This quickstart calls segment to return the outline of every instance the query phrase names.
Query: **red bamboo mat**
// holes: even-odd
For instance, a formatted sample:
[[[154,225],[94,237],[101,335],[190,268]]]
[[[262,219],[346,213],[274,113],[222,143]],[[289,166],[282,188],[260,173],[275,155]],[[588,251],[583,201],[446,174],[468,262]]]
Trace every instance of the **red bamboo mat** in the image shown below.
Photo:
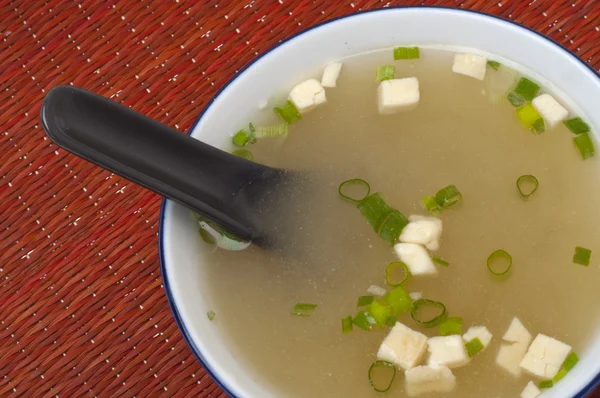
[[[360,10],[397,5],[442,5],[480,10],[520,22],[557,40],[598,69],[600,65],[600,1],[508,0],[384,1],[370,0],[336,1],[281,0],[201,1],[167,0],[144,1],[88,0],[0,0],[0,385],[0,396],[42,397],[115,396],[178,396],[225,397],[196,361],[178,331],[167,304],[160,277],[156,239],[160,197],[60,150],[45,137],[39,122],[40,103],[45,93],[55,85],[73,83],[111,98],[185,132],[214,93],[243,66],[283,38],[323,21]]]

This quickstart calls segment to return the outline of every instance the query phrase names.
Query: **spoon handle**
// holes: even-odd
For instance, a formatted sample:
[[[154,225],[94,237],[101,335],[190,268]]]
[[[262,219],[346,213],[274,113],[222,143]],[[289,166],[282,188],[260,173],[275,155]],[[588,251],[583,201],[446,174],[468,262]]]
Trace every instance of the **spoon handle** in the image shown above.
[[[250,240],[260,237],[260,232],[255,229],[253,213],[257,199],[244,190],[250,185],[261,186],[253,182],[275,178],[279,171],[237,157],[199,141],[108,99],[80,88],[69,86],[59,86],[52,89],[44,99],[41,110],[42,125],[49,137],[62,148],[168,198],[185,205],[242,238]]]

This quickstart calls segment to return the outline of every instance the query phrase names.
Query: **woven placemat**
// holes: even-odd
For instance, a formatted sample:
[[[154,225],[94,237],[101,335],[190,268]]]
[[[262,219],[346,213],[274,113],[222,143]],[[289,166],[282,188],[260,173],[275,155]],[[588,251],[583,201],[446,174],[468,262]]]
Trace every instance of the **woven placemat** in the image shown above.
[[[600,0],[557,1],[553,0],[445,1],[384,1],[370,0],[336,1],[280,0],[204,1],[164,0],[147,1],[83,0],[1,0],[0,11],[0,396],[17,395],[29,397],[128,396],[183,396],[216,397],[225,396],[196,361],[178,331],[167,304],[159,272],[156,237],[160,197],[60,150],[45,137],[39,122],[40,103],[45,93],[56,84],[74,84],[107,96],[185,132],[213,94],[243,66],[283,38],[328,19],[360,10],[397,5],[440,5],[476,9],[508,18],[540,31],[565,45],[596,68],[600,67]]]

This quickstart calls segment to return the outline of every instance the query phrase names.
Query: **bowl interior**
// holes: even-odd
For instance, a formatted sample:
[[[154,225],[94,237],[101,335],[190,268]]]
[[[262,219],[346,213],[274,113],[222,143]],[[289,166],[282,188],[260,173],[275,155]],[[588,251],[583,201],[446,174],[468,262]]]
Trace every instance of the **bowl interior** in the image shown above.
[[[217,147],[229,148],[231,133],[244,126],[257,112],[260,101],[269,100],[269,107],[296,83],[310,77],[319,77],[325,63],[363,52],[401,45],[432,45],[453,48],[474,48],[522,65],[529,75],[537,76],[544,85],[561,96],[571,100],[570,106],[578,113],[585,115],[594,128],[600,126],[600,114],[593,109],[600,95],[600,80],[592,70],[569,52],[536,33],[512,23],[497,18],[462,10],[415,7],[377,10],[348,16],[311,29],[281,44],[257,60],[236,76],[207,107],[192,131],[194,137]],[[215,299],[204,275],[207,266],[200,241],[197,236],[197,224],[191,217],[189,211],[167,200],[163,207],[160,236],[162,272],[166,291],[177,321],[193,351],[230,395],[242,397],[274,397],[274,392],[247,366],[237,359],[236,348],[227,345],[217,325],[209,321],[205,314],[211,309]],[[575,396],[587,388],[600,371],[600,329],[597,338],[581,356],[580,364],[558,385],[545,393],[544,397]]]

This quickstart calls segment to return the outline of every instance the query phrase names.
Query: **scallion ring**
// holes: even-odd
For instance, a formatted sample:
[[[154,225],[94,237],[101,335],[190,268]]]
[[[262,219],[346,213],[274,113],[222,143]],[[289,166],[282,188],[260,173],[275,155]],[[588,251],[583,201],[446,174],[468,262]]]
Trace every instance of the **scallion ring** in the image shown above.
[[[405,283],[408,279],[410,275],[409,269],[405,263],[398,261],[397,262],[393,262],[387,265],[386,270],[386,282],[389,286],[394,287],[400,286]],[[400,272],[402,276],[397,276],[398,272]]]
[[[535,176],[531,175],[523,175],[518,178],[516,183],[519,193],[522,197],[526,199],[535,193],[539,185],[539,182]]]
[[[418,323],[426,327],[432,327],[436,326],[445,320],[447,316],[447,311],[445,306],[443,303],[427,299],[419,299],[412,304],[411,313],[411,317]],[[424,315],[425,310],[430,312],[433,310],[433,315]]]
[[[368,197],[370,193],[370,186],[365,180],[361,179],[351,179],[341,183],[338,190],[340,197],[344,200],[353,204],[357,204]],[[356,189],[359,192],[351,192]]]
[[[487,260],[487,267],[491,273],[497,276],[501,276],[506,275],[509,271],[512,265],[512,258],[510,254],[504,250],[500,249],[490,254]]]
[[[373,362],[369,369],[368,374],[369,382],[374,391],[379,392],[385,392],[389,390],[392,384],[396,374],[396,369],[394,365],[390,362],[381,360],[378,360]],[[383,376],[383,381],[381,382],[378,380],[374,380],[374,376],[375,377],[380,380],[380,376],[376,373],[381,373]],[[390,382],[386,382],[386,378],[387,380],[386,374],[390,374],[389,381]],[[382,369],[384,370],[377,371],[377,369]]]

